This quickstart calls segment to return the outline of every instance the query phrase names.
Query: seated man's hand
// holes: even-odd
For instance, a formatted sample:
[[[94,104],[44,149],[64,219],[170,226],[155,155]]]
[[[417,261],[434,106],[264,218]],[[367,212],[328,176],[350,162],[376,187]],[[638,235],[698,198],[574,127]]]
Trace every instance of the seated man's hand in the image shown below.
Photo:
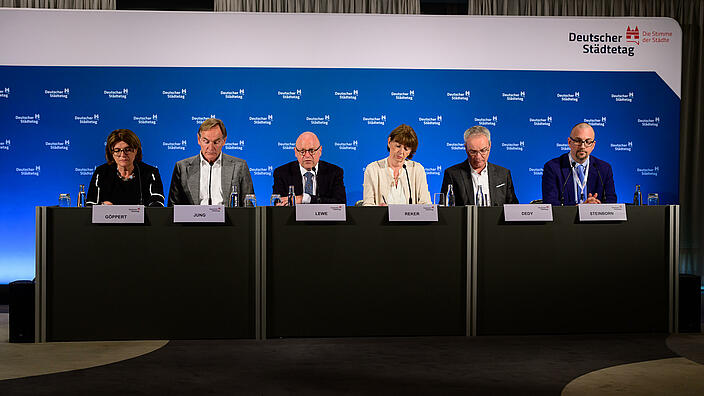
[[[288,197],[281,197],[279,202],[275,205],[278,206],[288,206]],[[303,196],[301,195],[297,195],[296,198],[296,204],[298,204],[302,203],[302,200]]]
[[[598,198],[597,200],[598,193],[593,193],[595,194],[588,194],[588,196],[584,203],[591,204],[601,204],[601,202]]]

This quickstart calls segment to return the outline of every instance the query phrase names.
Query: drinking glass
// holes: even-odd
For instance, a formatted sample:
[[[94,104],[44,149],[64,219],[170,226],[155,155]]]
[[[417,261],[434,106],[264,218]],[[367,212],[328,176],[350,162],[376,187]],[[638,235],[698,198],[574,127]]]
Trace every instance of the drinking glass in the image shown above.
[[[59,194],[59,207],[70,207],[71,205],[71,201],[70,194],[66,193],[63,193]]]
[[[246,194],[245,197],[245,207],[256,207],[256,199],[255,194]]]
[[[445,194],[441,193],[435,193],[434,195],[433,202],[435,205],[440,206],[445,206]]]

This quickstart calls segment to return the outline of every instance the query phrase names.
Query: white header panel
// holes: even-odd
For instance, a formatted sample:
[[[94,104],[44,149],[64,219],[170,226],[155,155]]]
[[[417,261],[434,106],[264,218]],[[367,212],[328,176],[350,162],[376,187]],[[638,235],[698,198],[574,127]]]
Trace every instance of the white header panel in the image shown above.
[[[677,22],[669,18],[488,17],[355,14],[216,13],[188,12],[82,11],[25,9],[0,9],[0,65],[88,66],[287,67],[440,69],[545,70],[654,71],[680,96],[681,74],[681,30]]]

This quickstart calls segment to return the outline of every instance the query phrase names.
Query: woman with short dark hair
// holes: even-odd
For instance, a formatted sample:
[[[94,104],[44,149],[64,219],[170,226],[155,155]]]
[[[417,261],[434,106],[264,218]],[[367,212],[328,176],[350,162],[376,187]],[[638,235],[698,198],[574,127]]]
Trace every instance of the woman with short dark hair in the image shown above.
[[[103,204],[107,205],[118,204],[142,204],[146,206],[164,206],[163,186],[158,169],[142,162],[142,149],[140,140],[134,132],[128,129],[118,129],[111,132],[106,141],[105,152],[106,163],[97,167],[90,182],[86,200],[87,205]]]

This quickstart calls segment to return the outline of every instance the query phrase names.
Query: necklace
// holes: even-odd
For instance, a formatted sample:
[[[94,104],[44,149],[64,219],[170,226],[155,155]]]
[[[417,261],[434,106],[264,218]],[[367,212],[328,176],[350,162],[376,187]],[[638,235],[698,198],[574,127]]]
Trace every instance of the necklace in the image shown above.
[[[124,177],[123,177],[119,171],[120,170],[117,170],[117,174],[120,180],[124,181],[128,181],[133,179],[134,177],[134,172],[129,175],[130,176]]]

